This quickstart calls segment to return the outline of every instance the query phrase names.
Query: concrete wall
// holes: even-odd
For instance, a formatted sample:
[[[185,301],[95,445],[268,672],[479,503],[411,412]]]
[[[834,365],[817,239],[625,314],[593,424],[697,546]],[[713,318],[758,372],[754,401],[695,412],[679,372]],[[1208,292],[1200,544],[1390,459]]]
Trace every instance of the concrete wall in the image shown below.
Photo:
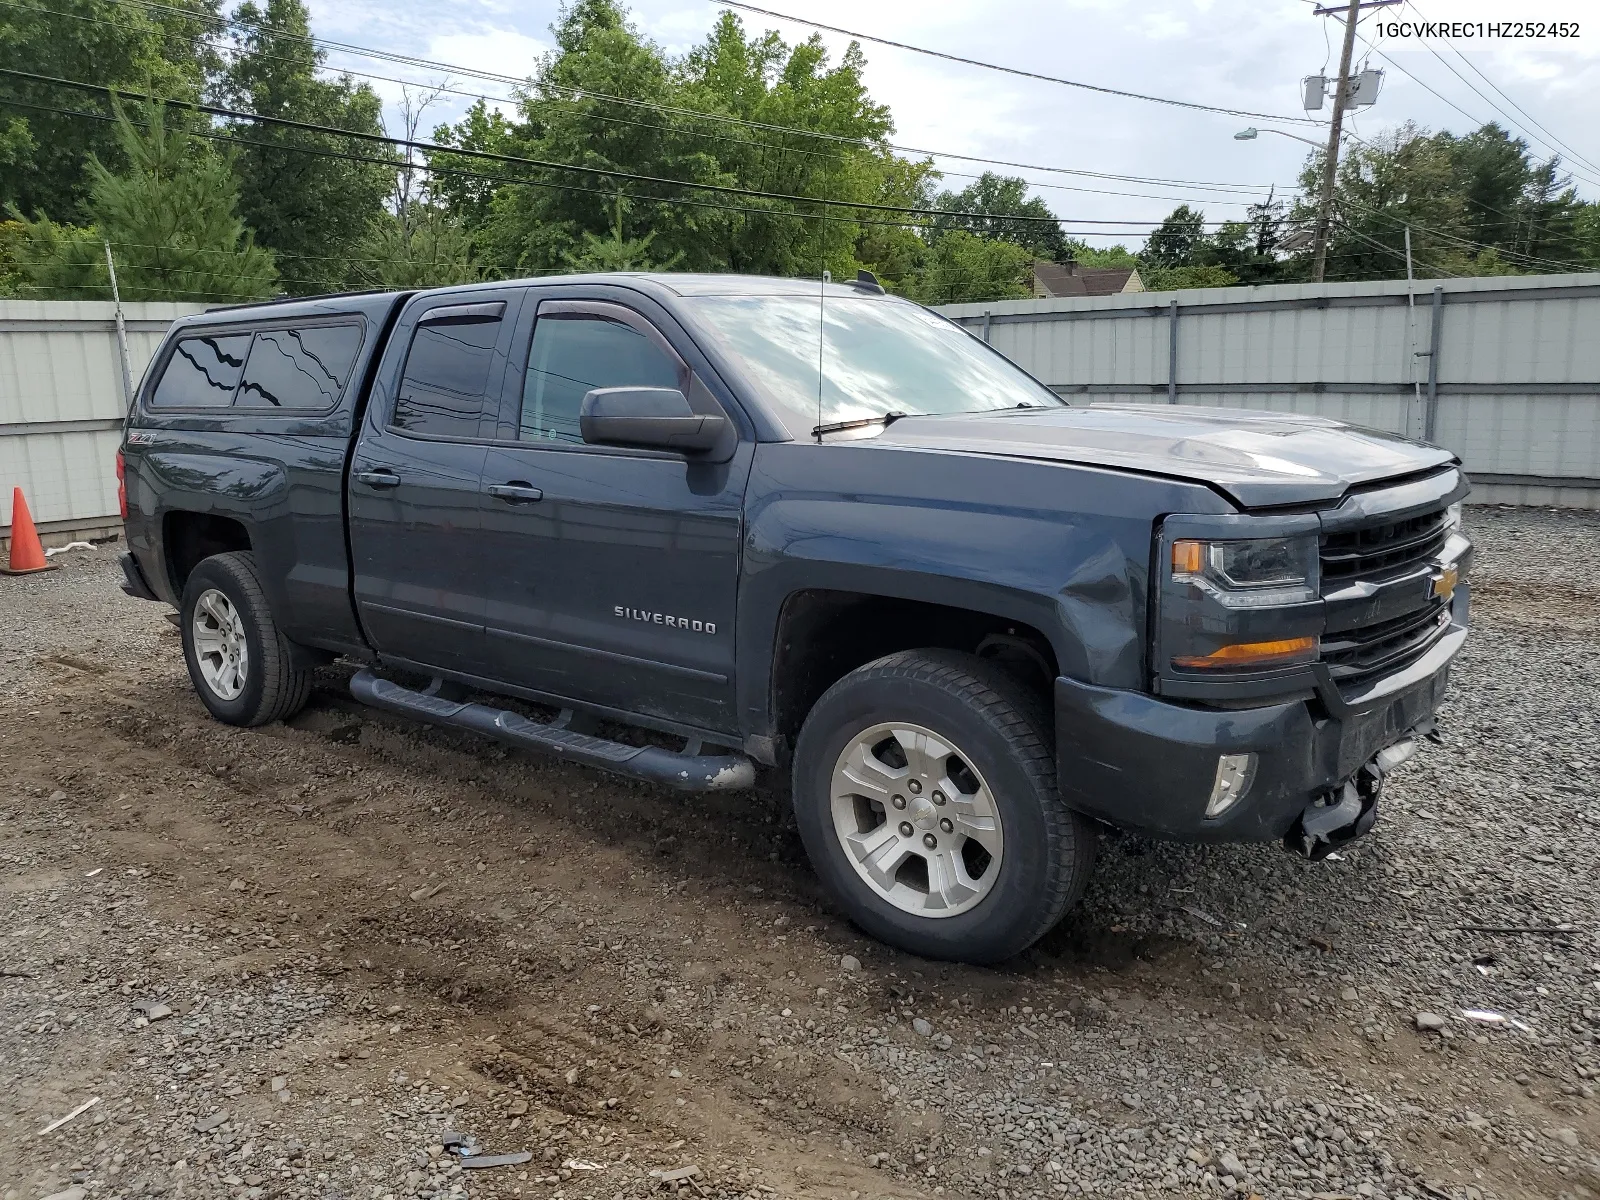
[[[1474,501],[1600,507],[1600,273],[1435,281],[1284,285],[946,306],[939,310],[973,330],[1074,403],[1176,403],[1314,413],[1438,442],[1459,454],[1475,483]]]

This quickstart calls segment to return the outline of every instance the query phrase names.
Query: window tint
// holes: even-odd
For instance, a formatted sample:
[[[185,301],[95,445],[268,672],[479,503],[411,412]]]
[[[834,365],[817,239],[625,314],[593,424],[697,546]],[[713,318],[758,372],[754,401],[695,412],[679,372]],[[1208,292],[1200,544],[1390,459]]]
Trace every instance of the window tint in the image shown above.
[[[334,406],[342,392],[361,341],[361,327],[353,325],[335,325],[258,332],[251,349],[236,403],[242,406],[264,406],[321,410]]]
[[[523,390],[519,436],[524,441],[582,442],[579,419],[583,398],[592,389],[628,386],[682,388],[678,364],[643,334],[628,325],[596,314],[553,313],[539,316],[535,328]]]
[[[232,403],[251,340],[250,333],[180,339],[150,399],[151,407],[201,407],[225,406]]]
[[[468,317],[418,326],[408,355],[392,422],[396,428],[431,436],[477,437],[501,326],[500,318]]]

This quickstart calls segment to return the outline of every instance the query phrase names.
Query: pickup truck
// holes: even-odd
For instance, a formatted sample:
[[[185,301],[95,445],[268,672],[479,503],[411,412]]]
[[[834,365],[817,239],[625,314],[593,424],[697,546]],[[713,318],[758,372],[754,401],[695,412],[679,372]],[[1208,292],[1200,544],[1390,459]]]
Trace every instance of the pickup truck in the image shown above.
[[[125,591],[175,606],[193,688],[216,719],[245,727],[288,718],[306,702],[315,669],[342,657],[358,666],[348,686],[364,703],[688,791],[750,788],[760,767],[788,771],[797,826],[823,885],[851,920],[879,939],[928,957],[991,963],[1019,953],[1051,928],[1083,892],[1103,827],[1183,841],[1277,841],[1314,858],[1372,827],[1385,777],[1431,732],[1449,664],[1465,641],[1471,547],[1460,526],[1467,481],[1448,450],[1319,418],[1185,406],[1071,406],[976,337],[863,276],[851,283],[698,275],[591,275],[265,303],[182,318],[168,332],[136,395],[118,460],[127,542]]]

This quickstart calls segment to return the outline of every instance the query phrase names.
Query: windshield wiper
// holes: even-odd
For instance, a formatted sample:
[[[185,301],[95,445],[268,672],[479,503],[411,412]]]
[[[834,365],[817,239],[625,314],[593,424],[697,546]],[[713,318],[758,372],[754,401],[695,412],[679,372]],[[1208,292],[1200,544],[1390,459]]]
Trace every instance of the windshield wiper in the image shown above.
[[[811,431],[813,437],[820,437],[825,434],[851,430],[880,424],[886,427],[909,414],[898,411],[892,411],[881,415],[818,425]]]

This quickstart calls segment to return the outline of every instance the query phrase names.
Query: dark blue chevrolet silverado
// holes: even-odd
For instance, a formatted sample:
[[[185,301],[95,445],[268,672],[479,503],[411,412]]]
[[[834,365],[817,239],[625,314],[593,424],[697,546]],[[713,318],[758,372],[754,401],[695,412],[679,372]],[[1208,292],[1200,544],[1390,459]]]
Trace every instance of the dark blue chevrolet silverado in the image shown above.
[[[848,284],[715,276],[609,275],[484,284],[413,293],[336,296],[216,311],[175,324],[142,383],[121,450],[129,593],[175,605],[196,693],[217,719],[245,726],[286,718],[306,702],[314,668],[341,656],[361,663],[350,687],[363,702],[686,790],[744,789],[760,767],[788,769],[799,828],[817,871],[844,911],[878,938],[928,956],[991,962],[1019,952],[1055,924],[1086,886],[1100,822],[1157,837],[1198,841],[1279,841],[1313,858],[1372,827],[1384,778],[1430,733],[1450,662],[1465,641],[1471,547],[1459,528],[1466,481],[1450,452],[1395,436],[1312,418],[1190,407],[1072,407],[970,334],[863,278]]]

